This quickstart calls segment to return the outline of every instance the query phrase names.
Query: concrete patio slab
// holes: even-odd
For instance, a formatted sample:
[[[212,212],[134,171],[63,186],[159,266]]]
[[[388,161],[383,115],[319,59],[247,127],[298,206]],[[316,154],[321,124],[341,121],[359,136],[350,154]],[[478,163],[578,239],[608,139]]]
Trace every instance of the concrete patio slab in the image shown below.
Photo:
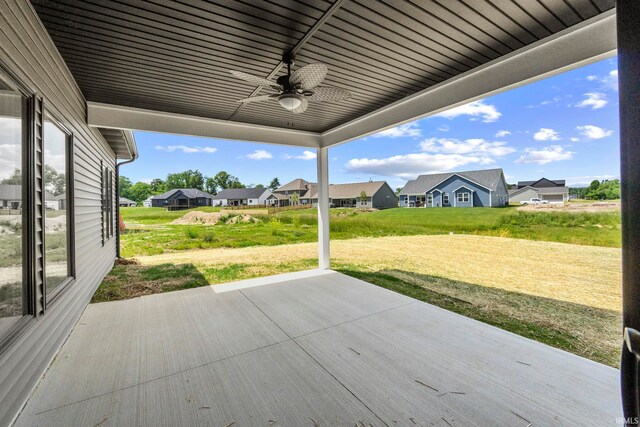
[[[359,422],[375,426],[410,425],[468,426],[615,425],[620,412],[618,371],[335,272],[219,293],[207,287],[117,302],[90,305],[18,418],[17,426],[116,426],[201,425],[224,426],[304,426],[325,425],[352,426]]]

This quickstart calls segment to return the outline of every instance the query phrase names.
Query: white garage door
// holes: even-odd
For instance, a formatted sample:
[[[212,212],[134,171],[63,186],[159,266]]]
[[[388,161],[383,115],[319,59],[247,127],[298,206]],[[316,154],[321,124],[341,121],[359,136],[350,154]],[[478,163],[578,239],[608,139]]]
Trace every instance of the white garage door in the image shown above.
[[[548,194],[550,195],[545,195],[543,196],[543,200],[546,200],[550,202],[563,202],[563,195],[561,194]]]

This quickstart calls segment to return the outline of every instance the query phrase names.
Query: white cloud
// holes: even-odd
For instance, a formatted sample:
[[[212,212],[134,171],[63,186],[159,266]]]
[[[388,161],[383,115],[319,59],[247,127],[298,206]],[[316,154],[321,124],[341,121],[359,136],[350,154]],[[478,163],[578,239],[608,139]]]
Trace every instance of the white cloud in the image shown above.
[[[501,138],[505,137],[512,134],[510,131],[506,130],[499,130],[495,135],[496,137]]]
[[[524,154],[514,162],[521,164],[533,163],[542,165],[557,161],[568,160],[573,157],[574,152],[566,151],[561,145],[553,145],[541,149],[533,148],[526,148]]]
[[[583,126],[579,126],[576,128],[581,134],[587,138],[592,139],[601,139],[609,136],[613,134],[613,130],[606,130],[597,126],[591,125],[585,125]]]
[[[576,137],[572,137],[571,136],[570,141],[575,142],[581,141],[580,140],[580,139]]]
[[[450,130],[450,126],[446,124],[445,124],[438,127],[437,130],[443,132],[448,132]]]
[[[422,141],[419,145],[421,151],[446,154],[457,154],[477,156],[491,156],[500,157],[515,152],[515,148],[508,147],[506,142],[498,141],[487,141],[483,139],[477,138],[463,140],[443,138],[429,138]]]
[[[580,102],[580,103],[575,106],[583,108],[589,107],[593,110],[603,108],[608,102],[606,94],[599,92],[589,92],[584,94],[585,99]]]
[[[291,159],[308,160],[312,160],[316,159],[316,153],[306,150],[300,155],[294,155],[284,154],[283,157],[285,159]]]
[[[502,115],[494,105],[485,104],[483,101],[475,101],[468,104],[453,108],[435,115],[437,117],[442,117],[450,119],[463,115],[467,115],[472,117],[472,120],[481,117],[483,122],[493,122],[499,119]]]
[[[204,146],[197,146],[175,145],[164,146],[160,145],[156,145],[154,148],[158,150],[170,152],[182,151],[182,152],[187,154],[198,153],[215,153],[218,149],[214,147]]]
[[[605,88],[615,91],[618,91],[618,71],[619,70],[615,69],[611,71],[610,71],[607,75],[600,80],[604,84]]]
[[[594,81],[597,80],[598,77],[595,75],[590,75],[586,77],[586,80],[590,81]]]
[[[393,138],[404,137],[417,137],[421,136],[421,131],[416,122],[412,122],[393,127],[377,133],[372,136],[377,137],[389,137]]]
[[[273,158],[273,155],[269,152],[265,150],[256,150],[252,153],[246,155],[247,158],[253,160],[258,160],[269,159]]]
[[[458,154],[442,154],[412,153],[414,154],[398,155],[380,159],[358,158],[350,160],[345,166],[346,170],[350,172],[382,176],[393,176],[408,179],[412,179],[421,174],[425,174],[437,172],[449,171],[470,163],[490,162],[490,159],[472,156],[466,156]]]
[[[559,135],[555,130],[548,128],[540,128],[540,130],[533,135],[533,138],[538,141],[551,141],[560,140]]]
[[[593,176],[582,176],[572,177],[566,178],[566,182],[567,186],[588,186],[592,181],[596,180],[600,181],[605,180],[619,179],[619,176],[615,175],[597,175]]]

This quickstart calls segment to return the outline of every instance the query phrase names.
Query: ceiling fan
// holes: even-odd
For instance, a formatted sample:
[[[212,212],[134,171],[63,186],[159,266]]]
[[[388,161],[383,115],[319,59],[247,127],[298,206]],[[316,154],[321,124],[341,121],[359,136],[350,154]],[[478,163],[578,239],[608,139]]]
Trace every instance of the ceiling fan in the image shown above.
[[[259,102],[275,100],[284,108],[294,113],[303,113],[308,107],[308,102],[335,102],[345,100],[351,97],[351,93],[347,90],[335,87],[325,86],[320,86],[327,73],[327,65],[320,63],[310,64],[291,72],[291,68],[294,63],[293,55],[284,54],[283,61],[287,66],[287,74],[279,77],[275,82],[270,80],[239,71],[229,71],[236,77],[255,85],[266,87],[277,91],[277,93],[249,97],[239,100],[240,103]]]

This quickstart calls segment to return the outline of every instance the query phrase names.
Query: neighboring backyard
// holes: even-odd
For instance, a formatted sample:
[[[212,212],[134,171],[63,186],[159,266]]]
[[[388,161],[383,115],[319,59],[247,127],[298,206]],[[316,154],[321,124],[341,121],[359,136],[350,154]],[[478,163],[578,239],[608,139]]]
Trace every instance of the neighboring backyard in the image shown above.
[[[474,234],[611,247],[620,247],[620,212],[606,210],[593,212],[560,212],[553,210],[523,211],[513,207],[501,208],[414,209],[401,208],[370,212],[347,209],[331,209],[331,239],[339,240],[361,237],[448,234]],[[315,209],[288,211],[274,214],[258,213],[247,214],[240,210],[221,215],[216,225],[199,224],[170,224],[187,213],[183,211],[166,212],[163,208],[123,208],[122,212],[127,229],[122,236],[122,255],[126,257],[152,255],[184,250],[227,247],[226,248],[285,244],[317,241],[317,213]],[[199,208],[198,211],[216,213],[220,208]]]
[[[621,297],[620,234],[619,210],[609,207],[567,212],[552,210],[521,210],[514,207],[499,209],[395,209],[371,212],[340,209],[331,210],[332,268],[347,274],[611,366],[618,366]],[[286,272],[315,268],[317,264],[316,210],[307,209],[267,215],[258,211],[219,212],[217,208],[198,209],[197,213],[173,212],[150,208],[128,208],[122,210],[127,229],[122,237],[124,261],[118,263],[95,294],[93,302],[108,301]]]

